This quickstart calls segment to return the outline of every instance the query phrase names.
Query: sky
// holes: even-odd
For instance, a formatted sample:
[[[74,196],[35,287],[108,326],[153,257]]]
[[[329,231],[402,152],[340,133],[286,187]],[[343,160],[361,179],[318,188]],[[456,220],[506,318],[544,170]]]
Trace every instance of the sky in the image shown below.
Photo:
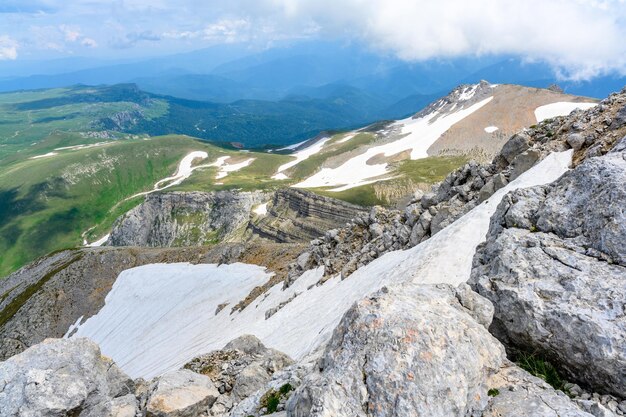
[[[305,39],[356,40],[383,54],[393,54],[406,61],[503,54],[519,56],[527,60],[548,62],[562,78],[585,79],[608,74],[626,75],[626,0],[275,0],[0,0],[0,62],[78,56],[108,59],[118,59],[154,56],[194,50],[218,44],[244,44],[257,49],[270,48],[277,43]]]

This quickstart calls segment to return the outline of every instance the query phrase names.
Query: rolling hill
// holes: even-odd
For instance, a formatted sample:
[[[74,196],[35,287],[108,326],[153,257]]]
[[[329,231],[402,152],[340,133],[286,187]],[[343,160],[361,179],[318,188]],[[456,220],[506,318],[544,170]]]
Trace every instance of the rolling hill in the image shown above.
[[[506,136],[519,129],[537,123],[536,109],[545,107],[555,115],[569,113],[573,108],[593,105],[593,101],[547,90],[483,83],[459,87],[412,118],[378,123],[357,130],[321,134],[295,145],[274,149],[253,151],[222,147],[191,137],[194,132],[201,138],[198,115],[224,110],[221,104],[192,102],[145,93],[134,86],[90,87],[23,92],[0,95],[0,102],[5,112],[1,123],[0,162],[0,276],[5,274],[48,252],[97,240],[107,233],[116,217],[138,204],[146,193],[164,189],[181,191],[270,190],[291,186],[314,189],[318,193],[363,205],[393,205],[418,189],[425,190],[471,158],[488,158],[499,150]],[[190,136],[179,135],[156,136],[162,123],[172,132],[190,131]],[[263,109],[263,114],[280,120],[285,117]],[[561,102],[572,103],[566,106],[548,107]],[[250,129],[259,129],[258,125],[250,122]]]

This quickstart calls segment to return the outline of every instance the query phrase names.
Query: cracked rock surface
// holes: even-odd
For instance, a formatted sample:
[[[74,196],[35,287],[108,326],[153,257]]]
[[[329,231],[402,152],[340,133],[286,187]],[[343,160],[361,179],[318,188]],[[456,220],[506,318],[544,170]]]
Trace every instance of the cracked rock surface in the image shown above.
[[[626,394],[626,154],[618,144],[615,151],[599,157],[589,158],[551,185],[516,191],[506,195],[492,219],[486,242],[477,251],[470,281],[475,290],[493,302],[496,312],[491,331],[508,346],[541,353],[560,366],[569,378],[586,386],[624,398]]]

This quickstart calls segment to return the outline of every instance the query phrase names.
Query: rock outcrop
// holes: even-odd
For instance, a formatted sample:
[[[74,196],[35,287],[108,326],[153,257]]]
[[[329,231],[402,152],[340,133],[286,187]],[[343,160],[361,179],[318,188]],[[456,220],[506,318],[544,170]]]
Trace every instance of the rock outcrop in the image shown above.
[[[181,192],[155,193],[147,195],[144,202],[119,218],[114,225],[107,246],[130,246],[151,247],[196,246],[233,241],[241,241],[248,224],[252,207],[268,200],[269,196],[261,192],[241,192],[220,191],[216,192]]]
[[[309,191],[289,188],[276,191],[267,207],[267,212],[251,223],[251,230],[258,236],[277,242],[308,242],[313,239],[321,237],[328,230],[342,227],[352,219],[367,212],[365,208],[339,200],[318,195]]]
[[[216,402],[212,406],[211,410],[212,414],[221,414],[229,412],[232,407],[264,387],[271,379],[273,374],[294,363],[288,356],[276,350],[266,348],[257,337],[249,335],[244,335],[230,342],[221,350],[212,352],[195,358],[183,367],[187,369],[210,378],[218,389],[219,395]]]
[[[0,408],[2,416],[8,417],[107,416],[134,416],[137,409],[137,402],[134,396],[134,383],[109,359],[102,356],[98,346],[87,339],[49,339],[4,362],[0,362]]]
[[[591,417],[565,395],[507,361],[502,346],[487,330],[493,309],[490,303],[464,285],[456,288],[446,285],[422,285],[408,284],[383,289],[353,306],[342,319],[316,368],[302,382],[287,403],[287,415],[297,417],[320,416],[411,416],[424,415],[436,417],[465,416],[505,417],[524,416],[562,416]]]
[[[626,89],[608,97],[597,106],[586,111],[575,110],[570,116],[550,119],[512,136],[490,164],[482,165],[472,161],[448,175],[444,181],[433,187],[432,192],[416,196],[403,211],[376,208],[368,214],[355,218],[343,228],[327,232],[323,238],[312,240],[305,262],[299,261],[292,265],[288,284],[299,277],[303,271],[315,267],[324,266],[327,278],[340,273],[345,278],[359,267],[393,250],[410,248],[429,238],[468,212],[552,152],[574,149],[574,164],[578,165],[585,159],[606,154],[626,135],[626,123],[622,122],[622,110],[626,104]]]
[[[155,379],[151,384],[145,408],[146,415],[150,417],[182,417],[206,415],[207,410],[211,408],[216,401],[219,393],[209,377],[184,369],[169,372]]]
[[[469,415],[483,409],[488,401],[486,380],[498,370],[504,358],[504,351],[500,345],[473,316],[484,322],[489,320],[488,307],[471,310],[464,307],[461,297],[468,293],[458,293],[450,286],[420,286],[408,285],[395,288],[386,288],[355,304],[346,314],[336,329],[319,365],[320,370],[309,376],[298,389],[288,403],[288,416],[386,416],[397,415],[460,416]],[[465,304],[473,303],[478,307],[487,303],[479,297],[474,297]]]
[[[492,332],[510,347],[540,353],[559,365],[569,378],[594,389],[624,398],[626,394],[626,152],[619,144],[616,151],[600,157],[588,158],[553,184],[516,191],[504,197],[492,219],[486,242],[475,254],[471,283],[478,292],[492,301],[496,309]]]

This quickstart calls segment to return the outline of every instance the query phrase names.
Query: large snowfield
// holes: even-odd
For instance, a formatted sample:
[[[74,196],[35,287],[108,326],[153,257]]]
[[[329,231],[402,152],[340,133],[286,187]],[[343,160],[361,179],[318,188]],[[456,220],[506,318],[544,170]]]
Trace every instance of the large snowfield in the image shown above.
[[[501,199],[508,192],[518,188],[550,183],[567,171],[572,155],[571,151],[552,154],[497,192],[492,197],[428,240],[411,249],[389,253],[356,271],[345,280],[335,277],[318,286],[313,285],[322,277],[323,268],[307,271],[288,289],[282,291],[282,284],[276,285],[241,312],[231,313],[231,308],[257,286],[266,282],[270,276],[262,267],[238,263],[230,265],[153,264],[127,270],[120,274],[100,311],[77,328],[74,336],[88,337],[100,344],[103,354],[112,357],[130,376],[149,378],[179,367],[193,357],[222,347],[231,340],[243,334],[254,334],[268,346],[281,350],[296,359],[302,358],[328,340],[333,330],[347,309],[356,301],[387,284],[404,281],[459,284],[469,278],[472,260],[477,245],[485,239],[490,219]],[[300,294],[267,320],[264,313],[295,294]],[[218,305],[229,304],[218,312]]]
[[[577,109],[586,110],[595,106],[595,103],[586,103],[564,102],[558,102],[538,107],[535,111],[535,116],[538,123],[550,118],[569,115],[573,110]]]
[[[380,178],[388,173],[388,162],[374,164],[367,162],[375,156],[389,157],[410,150],[410,159],[414,160],[428,157],[427,150],[435,142],[451,127],[491,101],[494,97],[489,97],[465,109],[446,114],[440,114],[435,111],[424,117],[415,119],[411,117],[397,121],[394,125],[400,127],[402,138],[386,144],[372,147],[365,152],[352,158],[336,168],[323,168],[319,172],[294,186],[302,188],[336,187],[330,191],[340,191],[374,182],[374,178]]]

